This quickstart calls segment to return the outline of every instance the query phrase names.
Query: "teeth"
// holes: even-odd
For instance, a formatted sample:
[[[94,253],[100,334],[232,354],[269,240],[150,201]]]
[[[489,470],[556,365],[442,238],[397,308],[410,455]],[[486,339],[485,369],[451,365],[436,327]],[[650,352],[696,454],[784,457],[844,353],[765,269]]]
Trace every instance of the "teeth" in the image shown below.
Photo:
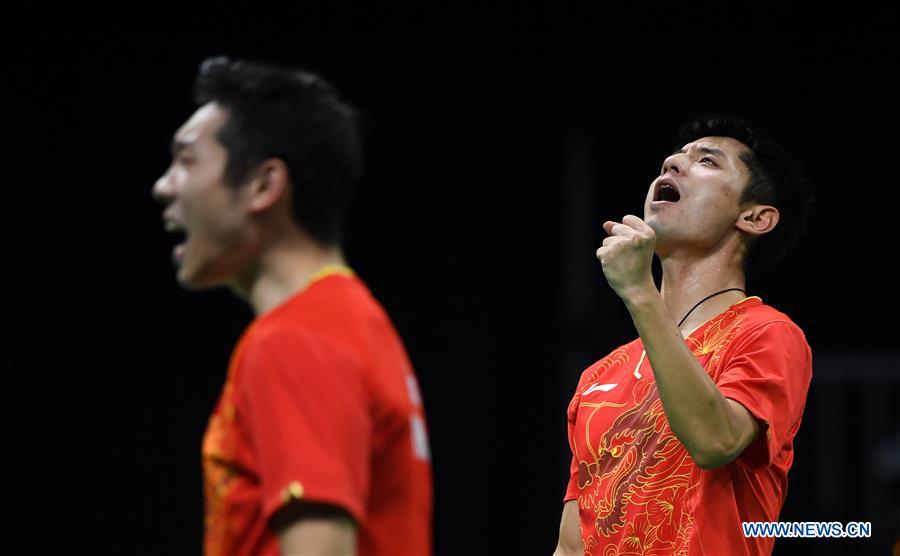
[[[677,201],[680,197],[680,196],[676,189],[672,185],[665,183],[661,183],[657,191],[657,194],[654,200],[657,201]]]

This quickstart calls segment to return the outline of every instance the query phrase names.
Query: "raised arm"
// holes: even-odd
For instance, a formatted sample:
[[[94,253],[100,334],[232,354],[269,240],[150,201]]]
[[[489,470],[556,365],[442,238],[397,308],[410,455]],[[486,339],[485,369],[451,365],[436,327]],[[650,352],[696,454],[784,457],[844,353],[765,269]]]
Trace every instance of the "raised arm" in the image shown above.
[[[707,470],[731,462],[758,436],[760,427],[748,410],[738,402],[724,397],[686,345],[653,281],[650,269],[655,242],[655,231],[637,216],[629,215],[620,223],[608,222],[603,226],[610,235],[597,253],[609,284],[623,300],[631,315],[651,363],[661,402],[672,431],[685,447],[698,466]]]

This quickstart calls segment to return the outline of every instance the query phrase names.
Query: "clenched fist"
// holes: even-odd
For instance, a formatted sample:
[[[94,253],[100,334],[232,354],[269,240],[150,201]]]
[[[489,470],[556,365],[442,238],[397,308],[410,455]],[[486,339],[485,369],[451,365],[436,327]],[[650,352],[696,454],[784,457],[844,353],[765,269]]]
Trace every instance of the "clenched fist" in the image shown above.
[[[651,268],[656,239],[655,231],[639,217],[632,215],[626,215],[621,223],[610,221],[603,224],[604,230],[609,234],[595,254],[601,263],[604,274],[609,284],[620,297],[626,300],[632,295],[655,288],[652,276]]]

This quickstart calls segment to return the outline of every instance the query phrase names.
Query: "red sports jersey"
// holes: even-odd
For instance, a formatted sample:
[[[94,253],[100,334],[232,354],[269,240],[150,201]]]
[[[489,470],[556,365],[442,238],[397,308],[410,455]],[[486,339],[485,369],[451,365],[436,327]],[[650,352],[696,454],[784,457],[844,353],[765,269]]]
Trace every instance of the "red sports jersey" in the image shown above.
[[[619,348],[584,371],[568,410],[569,443],[574,453],[565,501],[577,499],[585,554],[603,556],[631,554],[751,555],[772,553],[774,538],[744,538],[742,521],[776,521],[787,491],[787,473],[793,460],[793,439],[799,426],[811,377],[811,353],[802,331],[786,316],[752,297],[734,305],[690,334],[685,341],[725,397],[738,401],[761,422],[760,436],[735,461],[711,470],[699,468],[669,428],[651,368],[639,339]]]
[[[350,513],[357,525],[358,554],[413,555],[430,554],[432,503],[430,458],[421,401],[410,361],[387,315],[363,283],[348,271],[322,276],[280,306],[256,319],[244,332],[233,353],[226,382],[202,443],[206,505],[205,552],[211,556],[279,554],[278,540],[268,524],[274,512],[293,498],[337,506]]]

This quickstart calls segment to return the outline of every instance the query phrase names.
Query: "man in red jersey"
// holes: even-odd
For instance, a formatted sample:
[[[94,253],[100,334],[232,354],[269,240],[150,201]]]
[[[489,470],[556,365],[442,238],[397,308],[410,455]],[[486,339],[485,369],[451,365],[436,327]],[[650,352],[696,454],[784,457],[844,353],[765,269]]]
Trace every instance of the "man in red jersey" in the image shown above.
[[[174,135],[172,164],[152,189],[156,198],[167,206],[163,215],[167,230],[186,233],[185,241],[173,249],[180,283],[191,290],[225,285],[252,307],[257,317],[244,332],[232,356],[225,385],[206,431],[202,450],[206,503],[204,552],[214,556],[246,554],[355,554],[418,555],[431,553],[431,466],[422,405],[414,373],[402,343],[384,310],[344,262],[339,243],[342,218],[362,169],[362,145],[353,110],[339,99],[330,84],[310,73],[214,57],[201,64],[196,86],[198,109]]]
[[[690,554],[735,555],[772,553],[773,538],[744,538],[742,521],[776,521],[787,491],[787,473],[793,460],[793,438],[798,430],[811,377],[811,352],[802,331],[784,314],[745,293],[745,273],[775,262],[800,241],[811,197],[799,165],[757,129],[738,118],[710,116],[683,127],[679,149],[665,160],[646,197],[643,219],[633,215],[603,225],[608,236],[596,253],[608,283],[626,304],[640,337],[617,349],[584,371],[568,410],[568,431],[573,456],[560,527],[557,555]],[[660,259],[663,271],[661,289],[657,290],[650,270],[654,252]]]

